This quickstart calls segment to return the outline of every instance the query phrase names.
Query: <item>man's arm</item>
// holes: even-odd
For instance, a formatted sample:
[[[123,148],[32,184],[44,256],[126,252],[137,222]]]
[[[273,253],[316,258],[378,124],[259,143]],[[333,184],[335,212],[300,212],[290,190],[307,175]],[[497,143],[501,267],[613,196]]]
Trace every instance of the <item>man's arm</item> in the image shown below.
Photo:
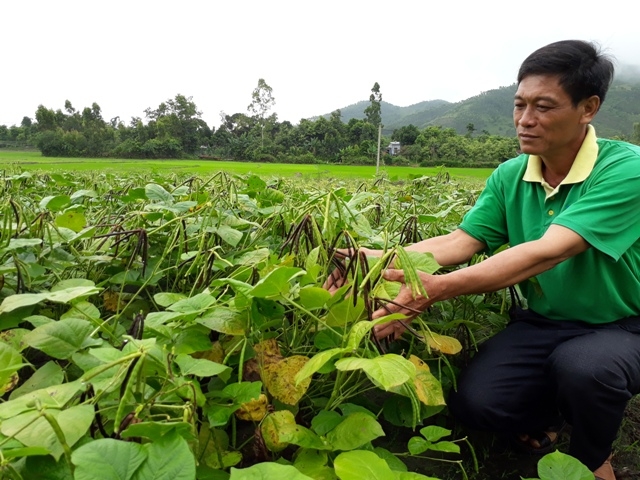
[[[430,238],[406,247],[406,251],[427,252],[432,253],[439,264],[444,266],[457,265],[464,263],[470,260],[474,254],[486,248],[485,244],[472,237],[462,230],[458,229],[449,234]],[[336,291],[344,284],[346,280],[341,269],[336,268],[328,277],[323,286],[327,290],[332,294]],[[385,253],[381,250],[362,248],[359,250],[368,256],[379,257]],[[354,254],[346,250],[339,250],[340,258],[347,257]]]
[[[515,284],[537,275],[552,268],[559,263],[586,250],[590,246],[582,237],[570,229],[552,224],[541,239],[517,245],[501,252],[475,265],[442,275],[431,275],[420,273],[420,277],[430,298],[419,297],[413,298],[410,288],[404,284],[395,302],[415,310],[423,311],[435,302],[466,294],[485,293],[498,290]],[[391,334],[397,337],[404,331],[404,327],[396,321],[376,327],[376,336],[383,338]],[[411,317],[416,315],[407,310],[389,303],[387,307],[374,312],[373,319],[397,312],[404,313]],[[388,280],[404,282],[404,276],[401,270],[388,270],[384,275]]]
[[[449,266],[458,265],[468,262],[474,254],[486,249],[486,245],[482,242],[472,237],[460,228],[446,235],[430,238],[406,247],[406,251],[425,252],[429,252],[433,254],[437,262],[443,266]]]

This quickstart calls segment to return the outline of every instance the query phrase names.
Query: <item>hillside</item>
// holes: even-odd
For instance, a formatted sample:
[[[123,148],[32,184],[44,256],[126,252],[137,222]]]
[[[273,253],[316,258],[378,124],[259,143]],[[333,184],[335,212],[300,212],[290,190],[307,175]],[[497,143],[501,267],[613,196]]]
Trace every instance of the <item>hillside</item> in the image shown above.
[[[382,101],[382,119],[385,134],[389,134],[395,129],[411,124],[421,128],[432,125],[454,128],[460,134],[466,133],[468,124],[472,123],[477,133],[485,130],[492,134],[511,136],[516,135],[512,121],[513,99],[516,89],[516,84],[483,92],[468,99],[455,103],[439,100],[424,101],[404,108]],[[619,135],[631,136],[634,123],[640,122],[640,78],[631,79],[627,76],[624,81],[615,80],[609,91],[605,102],[594,123],[599,136],[608,137]],[[352,118],[364,118],[364,110],[370,102],[362,101],[340,109],[343,121],[347,122]]]

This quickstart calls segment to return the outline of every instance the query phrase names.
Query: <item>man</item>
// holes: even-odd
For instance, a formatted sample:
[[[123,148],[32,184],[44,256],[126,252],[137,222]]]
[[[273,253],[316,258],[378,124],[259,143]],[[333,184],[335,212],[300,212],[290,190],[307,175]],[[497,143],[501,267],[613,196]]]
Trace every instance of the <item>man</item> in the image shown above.
[[[430,298],[414,297],[405,284],[394,301],[411,309],[391,305],[374,313],[374,319],[399,311],[411,317],[438,301],[465,294],[484,293],[519,284],[529,308],[518,312],[507,328],[483,344],[448,401],[452,413],[472,428],[513,434],[523,446],[542,452],[556,441],[553,427],[565,420],[573,426],[569,453],[584,463],[601,480],[615,479],[609,456],[629,398],[640,392],[640,148],[623,142],[597,139],[591,123],[601,106],[613,76],[613,64],[589,43],[571,40],[554,43],[535,51],[520,67],[514,105],[514,121],[523,154],[501,165],[488,179],[486,188],[456,231],[411,245],[407,250],[431,252],[441,265],[460,265],[482,250],[491,253],[507,242],[511,246],[478,264],[442,275],[419,275]],[[406,328],[398,321],[378,326],[377,337],[400,336]],[[405,283],[401,270],[388,269],[384,278]],[[332,274],[326,285],[331,291],[344,281]],[[368,255],[380,255],[379,251],[364,249]]]

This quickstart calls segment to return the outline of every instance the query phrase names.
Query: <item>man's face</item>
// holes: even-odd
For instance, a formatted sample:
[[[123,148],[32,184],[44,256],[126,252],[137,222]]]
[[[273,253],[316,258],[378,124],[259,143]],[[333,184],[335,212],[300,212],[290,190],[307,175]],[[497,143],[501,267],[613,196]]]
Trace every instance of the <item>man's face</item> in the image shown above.
[[[591,112],[592,108],[586,104],[594,98],[583,100],[576,108],[572,103],[571,98],[558,82],[558,77],[551,75],[530,75],[521,80],[516,93],[514,104],[514,122],[522,152],[540,156],[545,160],[554,161],[555,159],[562,160],[571,156],[572,161],[584,138],[585,125],[589,123],[597,110]]]

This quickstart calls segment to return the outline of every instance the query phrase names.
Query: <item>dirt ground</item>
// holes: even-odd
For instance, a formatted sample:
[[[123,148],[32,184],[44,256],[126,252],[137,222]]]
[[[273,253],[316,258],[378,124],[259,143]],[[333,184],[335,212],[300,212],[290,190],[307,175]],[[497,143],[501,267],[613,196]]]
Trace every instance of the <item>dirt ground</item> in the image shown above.
[[[540,457],[515,452],[509,440],[488,434],[477,434],[469,433],[469,439],[474,446],[479,466],[479,473],[474,473],[472,465],[472,461],[468,451],[465,457],[466,471],[470,480],[519,480],[523,478],[537,478],[537,463]],[[614,454],[612,463],[618,480],[640,480],[640,396],[637,396],[629,403],[618,438],[614,445]],[[417,464],[410,466],[421,473],[434,475],[444,480],[458,480],[463,478],[459,469],[436,467],[430,462],[430,466]],[[558,444],[559,451],[567,452],[570,434],[569,427],[562,435]]]

